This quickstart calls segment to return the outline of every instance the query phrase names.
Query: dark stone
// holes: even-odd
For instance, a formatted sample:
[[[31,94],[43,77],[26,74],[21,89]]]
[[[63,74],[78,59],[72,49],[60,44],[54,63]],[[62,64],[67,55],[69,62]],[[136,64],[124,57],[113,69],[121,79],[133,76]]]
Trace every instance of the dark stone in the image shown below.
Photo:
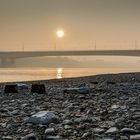
[[[119,131],[123,134],[132,134],[130,135],[140,134],[140,131],[132,129],[133,128],[124,128]]]
[[[17,89],[17,84],[13,84],[15,85],[5,85],[4,92],[5,93],[18,93],[18,89],[17,91],[18,87]]]
[[[69,90],[65,89],[63,91],[64,95],[66,93],[68,93],[68,91]]]
[[[31,94],[32,93],[45,94],[46,93],[45,86],[44,84],[32,84],[31,90]]]
[[[110,84],[113,85],[117,83],[111,81],[107,81],[107,84]]]
[[[97,85],[99,83],[95,81],[92,81],[89,83]]]

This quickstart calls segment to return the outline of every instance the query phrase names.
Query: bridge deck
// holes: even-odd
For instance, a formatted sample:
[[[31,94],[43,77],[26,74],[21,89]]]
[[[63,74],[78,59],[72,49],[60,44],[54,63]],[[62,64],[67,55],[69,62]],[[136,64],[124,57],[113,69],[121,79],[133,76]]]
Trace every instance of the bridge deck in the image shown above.
[[[78,51],[27,51],[21,52],[17,51],[5,52],[0,52],[0,58],[20,58],[31,57],[48,56],[91,56],[100,55],[117,56],[140,56],[140,50],[80,50]]]

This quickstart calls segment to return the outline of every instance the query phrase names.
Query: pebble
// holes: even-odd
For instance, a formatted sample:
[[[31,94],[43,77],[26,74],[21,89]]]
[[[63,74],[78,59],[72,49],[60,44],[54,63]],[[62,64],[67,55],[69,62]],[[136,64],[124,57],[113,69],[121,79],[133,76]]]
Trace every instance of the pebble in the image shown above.
[[[70,125],[73,123],[71,120],[65,120],[64,119],[63,124]]]
[[[130,140],[140,140],[140,134],[138,135],[132,135],[130,136]]]
[[[105,132],[107,130],[100,128],[94,128],[93,131],[94,133],[101,134]]]
[[[92,134],[89,132],[87,132],[83,134],[82,138],[86,138],[90,136]]]
[[[47,135],[46,140],[62,140],[62,137],[60,136],[48,136]]]
[[[126,134],[130,134],[134,135],[140,133],[140,131],[132,129],[133,128],[124,128],[120,130],[121,133]]]
[[[3,135],[2,140],[12,140],[14,139],[10,136],[4,136]]]
[[[104,133],[108,134],[113,133],[117,133],[118,131],[118,129],[116,127],[112,127],[110,128]]]
[[[64,128],[67,129],[72,129],[72,126],[68,125],[64,125]]]
[[[35,134],[34,133],[30,133],[32,134],[29,134],[21,138],[21,140],[39,140]]]
[[[55,129],[53,128],[47,128],[45,131],[46,136],[47,135],[50,135],[54,133],[55,133]]]

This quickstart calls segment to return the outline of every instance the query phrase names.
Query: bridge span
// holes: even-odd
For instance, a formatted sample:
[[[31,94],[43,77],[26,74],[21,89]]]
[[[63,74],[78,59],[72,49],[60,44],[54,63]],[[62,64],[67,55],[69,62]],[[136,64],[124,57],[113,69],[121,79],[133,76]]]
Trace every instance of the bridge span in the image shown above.
[[[6,66],[11,63],[14,64],[15,59],[25,58],[32,57],[50,56],[102,56],[100,55],[105,56],[134,56],[139,57],[140,55],[140,50],[78,50],[74,51],[73,50],[69,51],[25,51],[21,52],[17,51],[12,51],[0,52],[1,65],[5,67]]]
[[[9,51],[4,52],[0,52],[0,58],[22,58],[31,57],[48,56],[90,56],[99,55],[116,56],[140,56],[140,50],[79,50],[75,51],[25,51],[21,52],[17,51],[13,51],[7,52]]]

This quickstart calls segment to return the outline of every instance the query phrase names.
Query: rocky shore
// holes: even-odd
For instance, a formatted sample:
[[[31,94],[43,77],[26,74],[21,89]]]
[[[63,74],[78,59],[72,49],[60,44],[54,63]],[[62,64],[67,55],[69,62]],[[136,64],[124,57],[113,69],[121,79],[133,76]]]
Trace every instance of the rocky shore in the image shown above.
[[[1,89],[0,98],[0,140],[140,140],[140,73],[131,73],[127,74],[101,75],[88,77],[53,80],[44,81],[24,82],[31,86],[32,83],[41,83],[45,84],[46,90],[46,94],[30,93],[30,90],[19,93],[8,93],[4,94],[3,91],[5,84],[1,84],[0,89]],[[66,88],[73,88],[78,86],[85,83],[91,88],[90,92],[86,94],[76,93],[65,93],[62,91]]]

